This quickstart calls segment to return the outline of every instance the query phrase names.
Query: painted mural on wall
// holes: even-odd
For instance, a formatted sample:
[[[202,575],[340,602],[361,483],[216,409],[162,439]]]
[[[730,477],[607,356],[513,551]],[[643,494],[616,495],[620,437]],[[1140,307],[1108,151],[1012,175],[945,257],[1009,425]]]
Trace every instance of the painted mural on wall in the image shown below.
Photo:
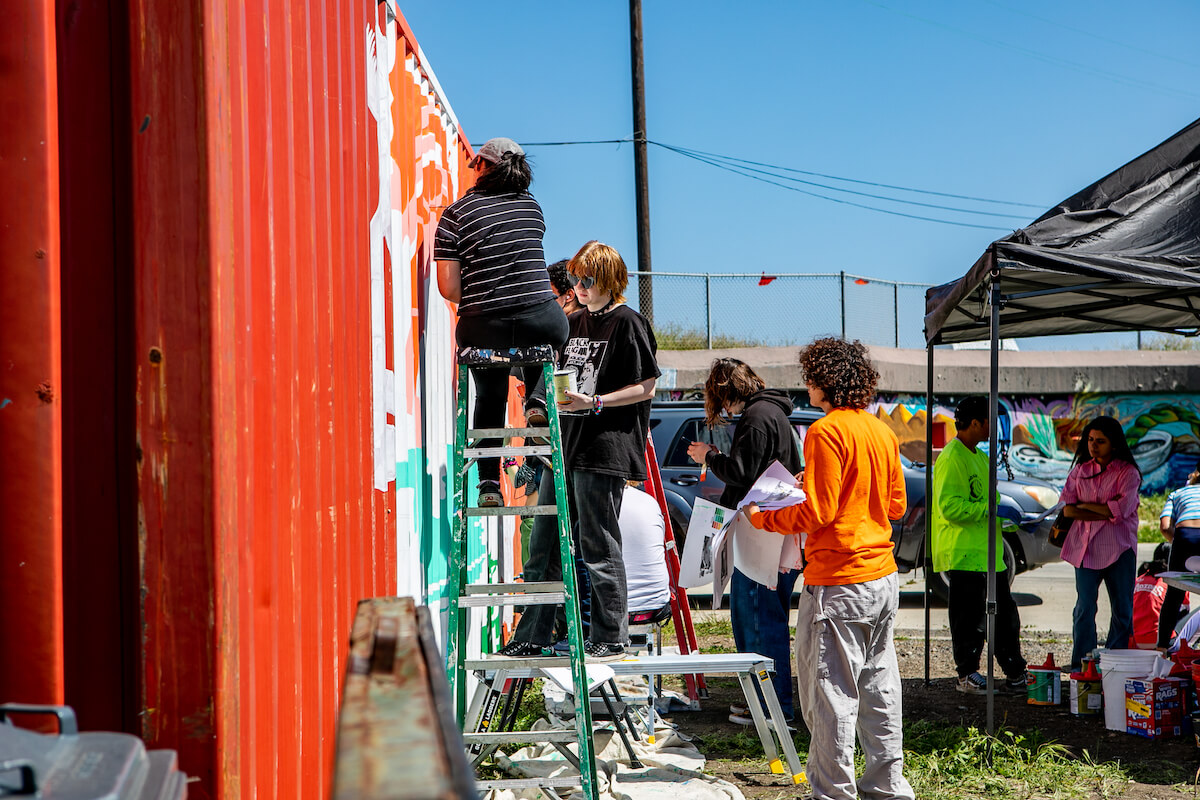
[[[371,290],[373,443],[376,488],[395,487],[398,560],[397,594],[414,597],[442,614],[435,631],[444,635],[449,598],[448,569],[452,512],[449,481],[455,422],[454,307],[439,296],[432,254],[435,232],[442,210],[461,196],[470,182],[468,141],[394,0],[379,0],[374,24],[366,28],[365,94],[369,111],[368,128],[381,154],[369,225]],[[468,581],[498,580],[499,536],[512,532],[494,521],[468,520]],[[499,613],[479,614],[465,646],[469,654],[476,654],[500,633]]]
[[[1200,394],[1079,394],[1067,396],[1029,397],[1001,397],[1001,439],[1008,441],[1008,461],[1015,475],[1041,479],[1060,487],[1065,482],[1082,428],[1096,416],[1109,415],[1120,421],[1143,477],[1142,492],[1149,495],[1185,485],[1187,476],[1200,462]],[[926,423],[925,397],[903,395],[889,396],[882,396],[870,409],[900,437],[902,453],[914,460],[924,460]],[[934,407],[934,422],[944,424],[947,438],[954,436],[953,403]]]

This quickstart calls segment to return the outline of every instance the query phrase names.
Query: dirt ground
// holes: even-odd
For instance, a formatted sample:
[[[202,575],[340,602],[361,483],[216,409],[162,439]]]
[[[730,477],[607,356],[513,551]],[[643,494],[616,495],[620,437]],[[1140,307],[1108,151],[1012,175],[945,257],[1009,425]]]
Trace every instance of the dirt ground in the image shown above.
[[[1136,780],[1107,795],[1144,800],[1195,796],[1194,777],[1200,767],[1200,751],[1192,737],[1155,741],[1105,729],[1102,717],[1074,717],[1065,704],[1055,707],[1029,705],[1023,696],[996,695],[994,706],[996,724],[1024,734],[1039,730],[1044,738],[1056,741],[1081,758],[1085,752],[1095,762],[1119,762]],[[922,720],[986,729],[986,697],[964,695],[954,690],[950,641],[944,637],[931,642],[931,683],[925,686],[924,642],[920,635],[907,636],[898,634],[896,644],[904,690],[905,721]],[[720,744],[707,750],[702,743],[700,748],[710,760],[708,770],[737,784],[748,798],[781,798],[798,796],[785,778],[768,773],[765,764],[737,752],[719,752]],[[702,737],[699,742],[727,741],[738,727],[727,721],[729,703],[742,699],[735,679],[715,676],[708,680],[710,698],[703,701],[701,711],[676,713],[670,719],[685,733]],[[1058,664],[1069,658],[1070,642],[1067,638],[1030,632],[1023,635],[1023,651],[1031,663],[1042,663],[1047,653],[1054,652]],[[700,636],[700,648],[733,649],[732,636]]]

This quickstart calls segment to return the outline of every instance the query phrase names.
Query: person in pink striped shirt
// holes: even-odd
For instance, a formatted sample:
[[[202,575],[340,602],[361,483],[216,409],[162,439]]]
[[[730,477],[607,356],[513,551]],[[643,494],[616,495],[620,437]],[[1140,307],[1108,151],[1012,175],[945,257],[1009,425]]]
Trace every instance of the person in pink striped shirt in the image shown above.
[[[1110,600],[1111,615],[1106,645],[1108,649],[1126,649],[1133,631],[1133,592],[1136,575],[1137,514],[1141,477],[1119,421],[1109,416],[1100,416],[1088,423],[1081,435],[1074,462],[1061,495],[1065,514],[1073,523],[1062,549],[1062,558],[1075,566],[1077,598],[1073,614],[1073,644],[1071,667],[1073,672],[1081,668],[1081,662],[1097,645],[1096,615],[1099,586],[1104,583]]]

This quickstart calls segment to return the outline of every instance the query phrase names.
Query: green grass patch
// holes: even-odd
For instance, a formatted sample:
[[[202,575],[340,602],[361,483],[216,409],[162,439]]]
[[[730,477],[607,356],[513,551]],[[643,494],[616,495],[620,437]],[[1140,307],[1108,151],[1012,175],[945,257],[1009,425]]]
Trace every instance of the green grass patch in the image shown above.
[[[1138,511],[1139,520],[1138,541],[1144,543],[1156,543],[1164,541],[1160,528],[1159,518],[1167,496],[1173,490],[1165,490],[1159,493],[1150,495],[1142,495]]]
[[[526,688],[520,704],[515,722],[512,729],[516,731],[529,731],[536,721],[546,716],[546,712],[543,691],[543,682],[540,678],[533,681],[531,685]]]
[[[1086,751],[1078,758],[1062,745],[1045,739],[1037,730],[1024,735],[1002,728],[993,738],[974,727],[951,726],[933,721],[916,721],[904,725],[905,774],[921,800],[1064,800],[1119,797],[1130,779],[1162,785],[1190,783],[1191,773],[1181,765],[1165,763],[1126,765],[1116,762],[1095,762]],[[753,730],[738,729],[697,735],[696,744],[709,761],[754,762],[762,760],[762,748]],[[802,725],[793,738],[801,761],[806,760],[811,739]],[[855,757],[858,775],[864,766],[860,750]]]
[[[1062,745],[1043,739],[1038,731],[1022,735],[1003,728],[993,738],[974,727],[966,728],[919,720],[905,727],[905,772],[918,796],[930,800],[969,798],[996,800],[1003,798],[1069,798],[1118,796],[1121,788],[1130,778],[1119,764],[1093,762],[1085,751],[1083,758],[1076,758]]]
[[[708,636],[732,636],[732,626],[729,618],[718,618],[702,621],[695,621],[693,625],[697,637]]]
[[[695,328],[687,328],[678,323],[668,323],[654,326],[655,339],[660,350],[693,350],[710,349],[704,330]],[[741,338],[718,334],[712,336],[712,349],[719,349],[762,346],[763,342],[759,340]]]

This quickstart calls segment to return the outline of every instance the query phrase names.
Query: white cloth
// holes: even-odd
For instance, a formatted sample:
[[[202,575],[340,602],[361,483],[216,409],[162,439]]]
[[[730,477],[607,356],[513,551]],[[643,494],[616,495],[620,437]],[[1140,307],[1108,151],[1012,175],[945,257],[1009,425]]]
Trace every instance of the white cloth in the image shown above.
[[[893,640],[894,621],[898,606],[898,576],[894,573],[869,582],[834,586],[805,586],[800,596],[795,641],[798,680],[803,716],[812,736],[807,763],[807,774],[815,800],[914,800],[913,790],[903,775],[901,684]],[[854,777],[854,750],[856,731],[865,757],[865,768],[856,788]]]
[[[628,486],[624,489],[619,518],[628,597],[628,608],[630,612],[655,610],[665,605],[670,599],[669,579],[665,557],[665,525],[661,511],[656,500],[644,491]]]
[[[598,780],[598,795],[606,800],[745,800],[737,785],[703,773],[705,758],[690,742],[665,721],[659,720],[656,726],[656,743],[632,742],[633,748],[644,767],[633,770],[620,738],[610,730],[597,729],[593,738]],[[496,761],[501,767],[515,775],[534,777],[574,775],[578,773],[551,744],[526,746],[509,757],[497,752]],[[511,789],[491,790],[483,800],[539,800],[547,796],[540,789],[532,788],[517,792]],[[534,723],[533,730],[554,728],[544,719]],[[578,790],[562,789],[561,796],[579,797]],[[571,743],[568,748],[577,754],[577,745]]]

